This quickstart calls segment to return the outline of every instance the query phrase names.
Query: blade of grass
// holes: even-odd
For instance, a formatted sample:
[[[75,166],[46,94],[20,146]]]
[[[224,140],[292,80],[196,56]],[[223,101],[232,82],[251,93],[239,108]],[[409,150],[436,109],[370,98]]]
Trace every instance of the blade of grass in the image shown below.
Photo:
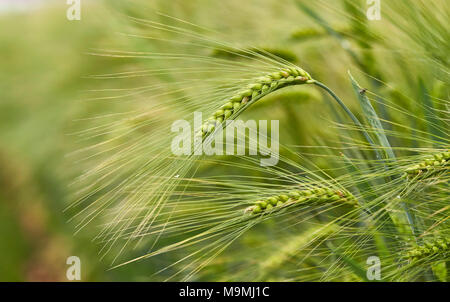
[[[378,116],[366,95],[364,89],[358,84],[349,71],[348,72],[349,76],[352,83],[353,88],[361,105],[363,112],[365,116],[372,128],[384,152],[384,158],[387,159],[395,160],[395,155],[389,142],[387,138],[384,130]],[[401,201],[401,205],[404,211],[414,235],[417,235],[417,233],[415,221],[416,221],[414,216],[411,212],[407,204]],[[386,182],[390,181],[390,179],[387,179]]]
[[[353,88],[363,110],[364,115],[368,121],[372,128],[379,142],[383,149],[384,153],[384,158],[395,159],[395,155],[389,142],[387,138],[383,127],[379,118],[372,105],[370,101],[366,95],[364,89],[358,84],[349,71],[348,72],[349,76],[352,83]]]
[[[329,93],[338,104],[343,108],[347,115],[351,118],[353,122],[362,133],[368,142],[373,148],[374,146],[374,151],[377,159],[381,160],[382,156],[377,147],[377,146],[373,140],[364,128],[362,124],[345,104],[332,90],[322,83],[314,80],[313,84],[320,87]]]

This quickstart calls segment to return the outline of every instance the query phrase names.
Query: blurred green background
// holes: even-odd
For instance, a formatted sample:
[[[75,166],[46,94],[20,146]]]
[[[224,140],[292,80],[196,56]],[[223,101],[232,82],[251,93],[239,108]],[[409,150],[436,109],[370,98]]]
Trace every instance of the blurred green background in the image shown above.
[[[88,55],[90,50],[102,47],[111,49],[125,45],[129,50],[131,42],[116,32],[123,29],[123,13],[127,13],[121,4],[134,8],[135,1],[100,1],[82,0],[81,5],[81,20],[68,21],[67,11],[70,6],[64,1],[0,0],[0,235],[0,281],[66,281],[67,257],[74,255],[81,259],[81,281],[141,281],[140,276],[145,275],[146,266],[136,265],[132,271],[126,268],[107,272],[110,263],[99,259],[99,246],[92,242],[92,236],[97,230],[75,235],[74,224],[69,222],[71,215],[63,211],[73,200],[69,186],[77,172],[71,172],[76,164],[68,155],[79,147],[74,147],[74,127],[76,118],[107,111],[108,104],[95,105],[81,103],[88,89],[100,89],[102,84],[87,77],[94,74],[111,73],[130,62],[125,60],[114,60]],[[172,6],[164,1],[152,1],[161,7]],[[180,5],[187,8],[191,5]]]
[[[65,281],[66,257],[77,254],[82,260],[82,280],[105,280],[103,265],[97,261],[90,263],[88,259],[96,259],[95,246],[79,235],[75,241],[73,227],[69,225],[63,211],[68,202],[68,184],[70,180],[64,170],[67,143],[71,138],[67,128],[77,114],[77,100],[86,83],[85,76],[107,68],[101,61],[85,55],[86,50],[104,38],[107,32],[111,32],[114,25],[108,18],[107,10],[97,1],[84,1],[82,9],[82,21],[68,21],[66,17],[67,6],[64,1],[1,1],[0,10],[0,182],[0,281]]]

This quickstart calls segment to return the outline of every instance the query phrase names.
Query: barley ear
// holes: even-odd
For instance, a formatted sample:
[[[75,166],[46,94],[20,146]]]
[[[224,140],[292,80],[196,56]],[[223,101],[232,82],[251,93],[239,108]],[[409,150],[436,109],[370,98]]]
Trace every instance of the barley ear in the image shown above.
[[[429,241],[425,242],[424,244],[416,247],[407,252],[405,258],[411,262],[417,262],[415,261],[425,260],[429,257],[448,257],[450,250],[450,240],[447,238],[439,238]]]
[[[450,151],[438,153],[428,157],[414,165],[411,166],[405,169],[404,177],[405,177],[411,180],[414,179],[425,179],[435,175],[440,172],[443,172],[449,168],[450,160]]]
[[[285,208],[293,206],[304,206],[332,204],[332,203],[343,204],[354,206],[358,206],[358,200],[350,193],[345,191],[328,188],[317,187],[309,190],[298,190],[292,191],[286,194],[282,194],[263,199],[255,202],[254,205],[244,210],[245,213],[251,213],[251,215],[265,214]]]
[[[295,85],[308,84],[312,83],[313,81],[310,75],[302,69],[297,67],[295,68],[284,68],[279,71],[271,73],[261,77],[257,78],[244,89],[225,101],[224,105],[213,113],[202,125],[201,130],[202,139],[204,139],[216,129],[224,124],[224,122],[235,118],[252,104],[258,100],[271,93],[282,88]]]

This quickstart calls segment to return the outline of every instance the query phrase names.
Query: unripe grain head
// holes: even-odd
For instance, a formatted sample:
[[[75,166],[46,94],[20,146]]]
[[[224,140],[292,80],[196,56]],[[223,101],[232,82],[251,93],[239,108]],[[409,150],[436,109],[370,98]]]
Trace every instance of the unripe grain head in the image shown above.
[[[445,151],[447,152],[443,152],[435,154],[406,169],[404,175],[409,179],[424,179],[434,175],[436,175],[436,173],[443,172],[449,168],[450,162],[450,151]]]
[[[425,260],[430,257],[439,257],[439,258],[447,256],[447,258],[450,254],[450,240],[444,237],[425,242],[423,245],[416,247],[407,252],[406,257],[410,262],[415,262],[421,260]]]
[[[213,132],[216,128],[221,126],[225,121],[233,119],[253,103],[265,96],[281,88],[289,86],[311,83],[313,82],[312,78],[307,72],[300,68],[284,68],[277,72],[274,72],[261,77],[257,78],[245,88],[227,100],[221,108],[217,110],[204,122],[198,135],[204,138]]]
[[[358,206],[358,202],[354,196],[350,193],[345,191],[328,188],[317,187],[317,188],[306,190],[298,190],[292,191],[286,194],[275,195],[268,198],[256,201],[254,205],[244,210],[247,213],[251,213],[251,215],[256,215],[264,213],[268,213],[271,211],[276,211],[286,207],[303,205],[304,206],[315,205],[334,204],[334,203],[354,206]]]

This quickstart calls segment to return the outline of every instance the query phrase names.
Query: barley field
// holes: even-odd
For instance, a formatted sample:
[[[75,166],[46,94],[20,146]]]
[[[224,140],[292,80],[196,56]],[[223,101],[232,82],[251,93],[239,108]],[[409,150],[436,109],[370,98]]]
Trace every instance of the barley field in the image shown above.
[[[29,1],[0,1],[0,281],[63,281],[74,280],[89,281],[167,281],[358,282],[362,281],[445,282],[450,281],[450,138],[449,134],[450,92],[450,4],[444,0],[339,0],[335,1],[273,0],[197,0]],[[79,276],[68,268],[76,263],[82,268]]]

